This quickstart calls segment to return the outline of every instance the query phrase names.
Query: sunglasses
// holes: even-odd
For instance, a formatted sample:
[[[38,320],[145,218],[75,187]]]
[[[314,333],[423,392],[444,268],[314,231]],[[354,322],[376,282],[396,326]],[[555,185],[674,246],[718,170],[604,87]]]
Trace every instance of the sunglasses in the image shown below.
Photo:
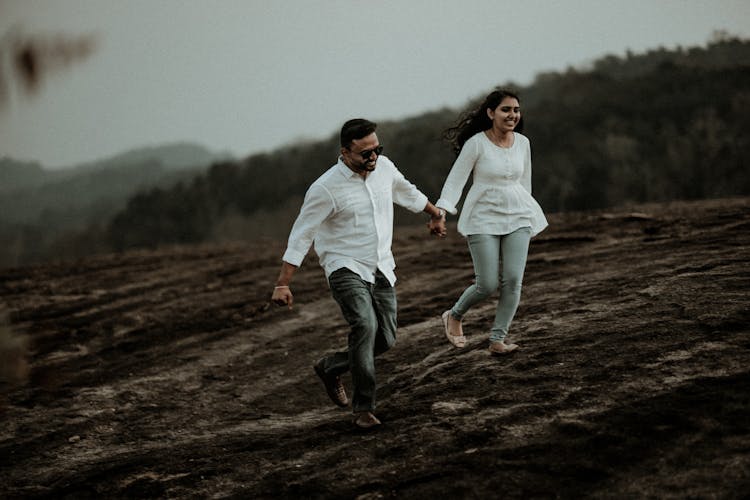
[[[383,150],[383,146],[381,145],[380,145],[375,148],[370,150],[366,150],[358,153],[362,158],[364,160],[368,160],[374,152],[377,156],[380,156]]]

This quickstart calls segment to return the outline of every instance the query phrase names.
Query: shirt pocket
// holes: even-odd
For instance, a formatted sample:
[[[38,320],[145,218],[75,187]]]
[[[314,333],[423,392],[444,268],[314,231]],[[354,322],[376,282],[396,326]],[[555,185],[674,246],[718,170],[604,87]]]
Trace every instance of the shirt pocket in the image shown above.
[[[392,196],[392,191],[388,187],[384,187],[373,191],[373,201],[378,214],[387,214],[392,208],[393,203]]]
[[[338,197],[336,201],[338,218],[343,230],[348,225],[358,226],[359,222],[362,201],[359,196],[353,193],[346,193]]]

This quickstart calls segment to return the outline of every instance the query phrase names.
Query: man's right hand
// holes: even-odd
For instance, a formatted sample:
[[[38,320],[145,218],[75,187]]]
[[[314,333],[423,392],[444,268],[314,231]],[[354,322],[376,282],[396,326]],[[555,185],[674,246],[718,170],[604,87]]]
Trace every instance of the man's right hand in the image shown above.
[[[431,234],[442,238],[446,237],[447,231],[445,220],[444,216],[443,218],[439,219],[432,219],[426,224]]]
[[[293,294],[288,286],[275,286],[272,297],[272,301],[276,304],[280,306],[287,305],[288,309],[292,310],[293,298]]]

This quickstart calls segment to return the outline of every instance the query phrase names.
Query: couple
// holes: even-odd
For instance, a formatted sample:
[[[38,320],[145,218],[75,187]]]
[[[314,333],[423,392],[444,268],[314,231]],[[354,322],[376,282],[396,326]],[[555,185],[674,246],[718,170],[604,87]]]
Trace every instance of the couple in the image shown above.
[[[445,132],[458,156],[446,180],[439,199],[434,206],[386,157],[376,134],[376,124],[363,119],[350,120],[343,125],[340,138],[341,152],[338,162],[311,184],[291,231],[272,299],[278,305],[292,306],[291,278],[313,243],[333,295],[350,327],[347,351],[330,354],[315,364],[313,369],[323,382],[329,396],[338,406],[347,407],[349,402],[340,376],[349,370],[352,376],[354,425],[365,430],[381,424],[374,414],[376,386],[374,357],[388,350],[395,343],[396,325],[395,264],[391,250],[394,202],[416,213],[422,211],[431,216],[427,225],[431,234],[444,238],[446,232],[446,211],[453,214],[469,176],[473,171],[473,181],[458,221],[458,231],[467,238],[474,265],[476,280],[442,316],[445,335],[452,345],[461,349],[466,343],[460,319],[475,304],[491,295],[501,285],[500,299],[490,337],[491,354],[506,354],[519,347],[504,340],[520,299],[521,284],[530,239],[548,224],[541,209],[531,195],[531,165],[529,140],[520,133],[522,123],[518,96],[509,91],[497,90],[488,95],[479,107],[462,115],[457,125]]]

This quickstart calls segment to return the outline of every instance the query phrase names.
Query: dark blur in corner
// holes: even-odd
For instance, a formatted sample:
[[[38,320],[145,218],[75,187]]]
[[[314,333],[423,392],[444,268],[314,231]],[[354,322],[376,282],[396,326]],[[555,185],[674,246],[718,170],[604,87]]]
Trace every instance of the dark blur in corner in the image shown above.
[[[15,332],[12,328],[9,321],[7,313],[0,311],[0,394],[9,388],[25,383],[28,378],[30,370],[29,364],[27,358],[27,341],[26,337]]]

